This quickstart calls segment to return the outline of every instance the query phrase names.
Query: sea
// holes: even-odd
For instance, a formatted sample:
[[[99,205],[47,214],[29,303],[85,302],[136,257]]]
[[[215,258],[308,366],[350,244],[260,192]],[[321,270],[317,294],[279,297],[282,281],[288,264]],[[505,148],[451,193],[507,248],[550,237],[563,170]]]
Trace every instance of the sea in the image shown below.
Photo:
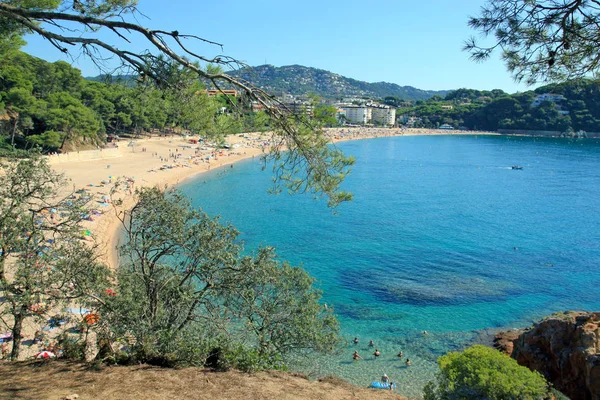
[[[342,187],[354,194],[354,200],[331,210],[324,201],[305,194],[268,194],[273,185],[270,170],[263,171],[259,157],[201,175],[180,185],[179,189],[192,199],[194,205],[238,228],[248,254],[265,245],[274,246],[280,258],[307,269],[323,292],[323,302],[334,309],[340,321],[344,343],[334,355],[305,357],[295,361],[294,368],[313,376],[336,375],[362,387],[386,374],[398,385],[397,393],[420,398],[424,384],[435,377],[438,356],[478,343],[489,343],[493,334],[499,330],[526,327],[542,317],[567,310],[600,310],[600,141],[592,139],[562,139],[479,135],[447,135],[378,138],[337,143],[338,147],[357,161]],[[364,360],[353,361],[352,354],[356,349]],[[382,354],[377,359],[372,355],[376,346]],[[405,354],[401,361],[396,356],[400,350]],[[407,357],[413,362],[409,367],[404,363]],[[367,346],[372,339],[375,347]]]

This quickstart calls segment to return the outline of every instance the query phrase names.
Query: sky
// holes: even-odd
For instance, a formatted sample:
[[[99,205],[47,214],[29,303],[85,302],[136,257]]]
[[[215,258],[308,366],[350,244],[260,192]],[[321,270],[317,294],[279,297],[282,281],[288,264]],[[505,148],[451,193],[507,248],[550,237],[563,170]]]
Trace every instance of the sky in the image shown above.
[[[484,63],[475,63],[469,59],[469,54],[461,50],[465,40],[478,34],[467,26],[469,15],[476,15],[486,0],[437,0],[415,1],[321,0],[286,1],[262,0],[246,1],[140,0],[138,7],[142,15],[136,15],[137,21],[146,27],[196,35],[222,44],[224,49],[190,40],[185,44],[203,55],[213,56],[223,54],[234,57],[252,66],[267,64],[280,66],[296,64],[323,69],[354,79],[370,82],[384,81],[429,90],[445,90],[463,88],[486,90],[498,88],[511,93],[533,89],[525,85],[515,83],[497,54]],[[51,61],[65,59],[81,70],[84,76],[94,76],[100,74],[96,66],[84,57],[67,58],[40,37],[28,36],[25,51],[38,57]],[[149,47],[140,40],[133,39],[129,45],[110,33],[100,33],[100,37],[112,44],[124,45],[135,51],[141,51]]]

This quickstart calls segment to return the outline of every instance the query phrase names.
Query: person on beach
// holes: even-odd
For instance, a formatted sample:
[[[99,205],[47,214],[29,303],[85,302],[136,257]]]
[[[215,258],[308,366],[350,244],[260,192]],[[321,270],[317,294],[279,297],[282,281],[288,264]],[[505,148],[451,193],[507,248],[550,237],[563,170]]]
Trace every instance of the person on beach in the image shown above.
[[[378,358],[380,355],[381,354],[378,349],[375,349],[375,352],[373,354],[375,358]]]
[[[354,351],[353,356],[353,360],[358,360],[363,358],[358,354],[358,351]]]
[[[359,341],[357,337],[355,337],[353,341],[355,345],[359,343]]]
[[[374,342],[375,341],[371,340],[369,342],[369,347],[374,347]]]

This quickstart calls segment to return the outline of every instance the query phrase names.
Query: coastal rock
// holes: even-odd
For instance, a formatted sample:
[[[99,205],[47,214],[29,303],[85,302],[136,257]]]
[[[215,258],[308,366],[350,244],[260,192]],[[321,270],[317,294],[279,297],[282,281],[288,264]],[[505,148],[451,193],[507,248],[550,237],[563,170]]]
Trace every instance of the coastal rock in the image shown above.
[[[519,337],[519,336],[526,331],[523,329],[515,329],[508,331],[500,332],[496,334],[493,340],[493,347],[510,356],[512,356],[515,342]]]
[[[535,324],[528,330],[502,332],[495,336],[494,346],[514,358],[521,365],[540,372],[557,389],[573,400],[600,400],[600,312],[568,312],[554,314]]]

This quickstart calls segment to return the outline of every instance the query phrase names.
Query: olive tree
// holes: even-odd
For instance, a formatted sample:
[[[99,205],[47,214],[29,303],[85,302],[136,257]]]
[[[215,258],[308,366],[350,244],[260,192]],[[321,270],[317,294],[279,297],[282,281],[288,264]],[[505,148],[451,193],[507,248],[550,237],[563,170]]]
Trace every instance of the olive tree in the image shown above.
[[[140,361],[163,360],[173,356],[180,362],[182,349],[202,353],[195,362],[201,363],[214,352],[211,346],[222,349],[228,346],[239,346],[256,354],[262,365],[273,365],[286,354],[310,350],[325,351],[333,349],[338,337],[338,324],[330,309],[319,303],[321,293],[313,287],[313,281],[304,270],[278,262],[272,249],[266,248],[258,250],[255,255],[241,256],[242,246],[238,239],[238,232],[229,225],[222,225],[219,220],[191,207],[187,199],[176,193],[167,193],[157,188],[141,189],[136,205],[131,210],[120,215],[124,227],[125,242],[120,248],[120,263],[117,275],[116,296],[107,296],[104,303],[104,337],[113,341],[128,341],[132,357]]]
[[[81,223],[84,204],[73,199],[58,196],[66,182],[65,178],[52,170],[45,159],[35,157],[16,161],[8,161],[1,163],[3,183],[0,187],[0,292],[4,302],[0,305],[0,323],[11,330],[13,339],[11,358],[16,360],[19,356],[23,323],[28,318],[43,319],[60,305],[75,301],[82,303],[93,298],[106,282],[107,270],[98,262],[93,244],[81,241]]]

